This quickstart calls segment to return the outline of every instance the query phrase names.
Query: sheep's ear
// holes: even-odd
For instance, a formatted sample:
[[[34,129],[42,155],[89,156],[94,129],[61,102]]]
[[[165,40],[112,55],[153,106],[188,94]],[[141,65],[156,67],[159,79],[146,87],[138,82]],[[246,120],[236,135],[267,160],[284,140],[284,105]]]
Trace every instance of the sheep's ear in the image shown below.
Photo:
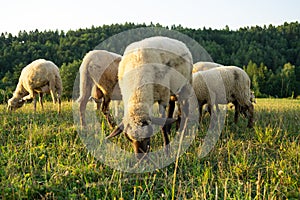
[[[166,118],[160,118],[154,117],[151,119],[152,123],[152,124],[164,126],[162,125],[168,125],[173,123],[177,121],[177,119],[171,118],[164,119]]]
[[[122,123],[120,123],[117,128],[114,129],[112,133],[108,136],[107,135],[106,139],[109,139],[118,135],[123,132],[124,126],[124,124]]]

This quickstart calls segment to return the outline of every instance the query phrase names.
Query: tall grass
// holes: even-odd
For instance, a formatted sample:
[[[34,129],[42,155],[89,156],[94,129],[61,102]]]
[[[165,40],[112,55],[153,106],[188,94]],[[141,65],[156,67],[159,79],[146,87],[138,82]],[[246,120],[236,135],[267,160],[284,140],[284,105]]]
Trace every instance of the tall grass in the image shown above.
[[[145,199],[285,199],[300,199],[300,193],[300,104],[300,100],[278,99],[258,99],[255,108],[256,123],[253,129],[247,129],[247,120],[241,117],[237,125],[233,123],[233,111],[229,110],[225,126],[216,145],[206,157],[200,159],[197,151],[206,132],[201,130],[188,150],[178,159],[176,176],[174,175],[175,163],[151,173],[133,174],[115,170],[107,166],[96,159],[87,151],[79,136],[73,123],[72,106],[70,102],[63,102],[63,113],[57,116],[56,107],[49,103],[45,103],[45,111],[38,110],[34,115],[33,106],[29,104],[12,113],[7,113],[4,105],[0,105],[0,199]],[[113,142],[129,145],[122,135]],[[203,123],[208,121],[207,115]]]

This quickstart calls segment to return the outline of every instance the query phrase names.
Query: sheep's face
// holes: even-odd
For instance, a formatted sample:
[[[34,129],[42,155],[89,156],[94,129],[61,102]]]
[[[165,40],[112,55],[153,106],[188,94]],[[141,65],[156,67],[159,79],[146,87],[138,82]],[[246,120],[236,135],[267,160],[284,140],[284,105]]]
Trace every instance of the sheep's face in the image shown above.
[[[24,100],[15,98],[12,98],[8,100],[8,106],[7,110],[15,110],[23,106],[25,102]]]
[[[144,121],[138,124],[129,124],[126,126],[125,127],[124,131],[127,138],[129,139],[133,146],[135,154],[136,154],[137,158],[142,158],[144,154],[149,152],[150,144],[150,138],[153,132],[153,129],[151,125],[150,126],[148,121]]]

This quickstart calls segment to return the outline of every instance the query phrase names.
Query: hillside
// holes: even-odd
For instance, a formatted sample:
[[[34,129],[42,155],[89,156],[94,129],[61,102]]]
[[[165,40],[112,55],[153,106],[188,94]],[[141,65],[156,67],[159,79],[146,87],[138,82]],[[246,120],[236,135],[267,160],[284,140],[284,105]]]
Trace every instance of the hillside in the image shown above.
[[[300,87],[296,87],[300,82],[300,24],[296,22],[284,24],[276,27],[272,25],[261,27],[258,26],[241,28],[234,32],[227,27],[221,30],[214,30],[210,28],[195,29],[185,28],[181,26],[163,27],[165,28],[181,32],[192,38],[205,48],[215,62],[221,63],[227,65],[236,65],[244,68],[252,79],[253,86],[256,96],[295,97],[300,94]],[[110,37],[127,30],[142,27],[162,27],[160,24],[152,25],[127,23],[123,24],[104,25],[100,27],[92,27],[87,29],[71,30],[67,32],[59,31],[34,31],[26,32],[21,30],[16,37],[9,33],[2,33],[0,37],[0,92],[1,90],[0,102],[5,102],[15,87],[22,68],[32,61],[38,58],[43,58],[51,60],[57,64],[62,70],[62,76],[66,84],[65,97],[70,97],[74,77],[84,55],[100,43]],[[73,75],[69,75],[71,71]]]

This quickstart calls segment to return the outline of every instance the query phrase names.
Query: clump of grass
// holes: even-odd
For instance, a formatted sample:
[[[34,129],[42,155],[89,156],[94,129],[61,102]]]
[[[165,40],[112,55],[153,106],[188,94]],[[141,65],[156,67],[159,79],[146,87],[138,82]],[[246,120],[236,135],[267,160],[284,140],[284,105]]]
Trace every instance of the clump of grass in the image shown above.
[[[173,163],[161,169],[151,172],[134,174],[115,170],[96,159],[86,148],[73,122],[72,107],[71,102],[63,102],[62,115],[57,115],[56,107],[50,102],[45,102],[45,111],[38,109],[37,113],[33,113],[32,105],[28,104],[15,112],[7,113],[4,105],[0,105],[0,177],[0,199],[39,199],[43,198],[54,199],[193,199],[300,199],[300,165],[300,143],[299,139],[300,121],[300,100],[282,99],[258,99],[255,108],[255,116],[256,122],[253,130],[246,128],[247,120],[241,117],[237,125],[233,123],[233,111],[229,109],[225,126],[217,143],[207,156],[200,158],[198,153],[199,147],[202,143],[209,120],[207,116],[203,119],[203,123],[192,144],[178,160],[177,166]],[[111,141],[122,148],[133,151],[123,134]],[[99,120],[99,126],[107,135],[111,131],[104,120]],[[153,140],[154,150],[163,144],[159,133]],[[177,171],[174,177],[175,167]],[[170,184],[174,181],[174,185]]]

